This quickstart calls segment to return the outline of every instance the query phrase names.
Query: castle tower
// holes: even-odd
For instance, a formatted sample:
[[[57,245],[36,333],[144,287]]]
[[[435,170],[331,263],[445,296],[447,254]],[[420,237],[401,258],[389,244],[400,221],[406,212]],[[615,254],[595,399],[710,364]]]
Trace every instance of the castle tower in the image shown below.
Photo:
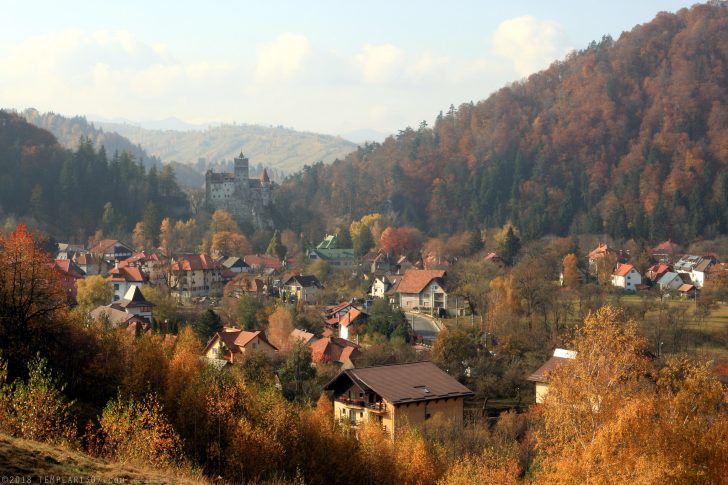
[[[234,159],[234,174],[238,182],[247,185],[249,177],[249,162],[248,158],[244,156],[243,152],[241,151],[239,156]]]
[[[264,168],[261,177],[260,176],[261,185],[266,186],[270,185],[270,180],[269,176],[267,172],[267,168]]]

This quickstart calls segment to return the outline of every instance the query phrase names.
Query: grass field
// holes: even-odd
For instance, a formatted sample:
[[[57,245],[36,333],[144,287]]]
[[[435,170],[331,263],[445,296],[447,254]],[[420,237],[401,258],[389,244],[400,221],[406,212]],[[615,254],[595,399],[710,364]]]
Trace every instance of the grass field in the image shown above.
[[[203,476],[187,476],[178,474],[173,471],[161,471],[131,464],[106,462],[78,452],[34,441],[15,438],[0,433],[0,478],[3,483],[156,483],[194,484],[209,483]]]

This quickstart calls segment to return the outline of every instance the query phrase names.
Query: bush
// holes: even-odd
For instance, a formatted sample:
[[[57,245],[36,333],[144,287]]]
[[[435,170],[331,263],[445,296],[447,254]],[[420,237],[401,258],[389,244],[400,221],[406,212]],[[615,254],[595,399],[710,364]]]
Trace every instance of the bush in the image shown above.
[[[100,419],[102,446],[102,454],[120,461],[134,461],[148,464],[158,468],[177,464],[182,456],[182,444],[181,440],[163,412],[162,407],[156,395],[151,394],[146,396],[140,401],[131,398],[125,399],[120,396],[108,404],[104,410]]]
[[[17,437],[56,444],[76,445],[76,427],[74,418],[71,412],[74,402],[68,402],[63,394],[65,385],[60,385],[47,368],[47,360],[36,355],[28,364],[29,375],[26,382],[18,380],[11,384],[7,384],[7,363],[0,359],[0,430]]]

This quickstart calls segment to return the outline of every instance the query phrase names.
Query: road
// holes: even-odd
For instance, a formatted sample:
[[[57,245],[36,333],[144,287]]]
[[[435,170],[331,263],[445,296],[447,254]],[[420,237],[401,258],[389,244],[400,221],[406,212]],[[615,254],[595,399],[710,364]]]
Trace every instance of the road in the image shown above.
[[[431,319],[423,315],[409,312],[405,312],[406,317],[412,326],[415,335],[422,337],[425,343],[431,344],[435,339],[440,330]]]

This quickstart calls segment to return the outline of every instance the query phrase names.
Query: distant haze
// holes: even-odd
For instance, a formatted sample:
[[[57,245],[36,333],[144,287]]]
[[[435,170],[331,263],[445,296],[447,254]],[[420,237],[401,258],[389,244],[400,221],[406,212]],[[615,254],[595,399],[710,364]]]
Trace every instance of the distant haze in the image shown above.
[[[508,82],[520,80],[607,33],[617,39],[621,32],[652,19],[659,10],[674,11],[693,3],[686,0],[600,1],[504,2],[465,0],[451,4],[442,1],[400,2],[370,1],[365,7],[327,2],[157,2],[130,0],[123,3],[70,0],[63,2],[44,0],[30,2],[4,2],[0,46],[0,106],[21,109],[32,106],[43,112],[85,114],[89,119],[128,120],[145,128],[182,130],[235,123],[290,127],[296,130],[339,135],[359,141],[395,133],[408,126],[417,127],[423,119],[431,125],[439,111],[448,111],[450,104],[482,100]]]

